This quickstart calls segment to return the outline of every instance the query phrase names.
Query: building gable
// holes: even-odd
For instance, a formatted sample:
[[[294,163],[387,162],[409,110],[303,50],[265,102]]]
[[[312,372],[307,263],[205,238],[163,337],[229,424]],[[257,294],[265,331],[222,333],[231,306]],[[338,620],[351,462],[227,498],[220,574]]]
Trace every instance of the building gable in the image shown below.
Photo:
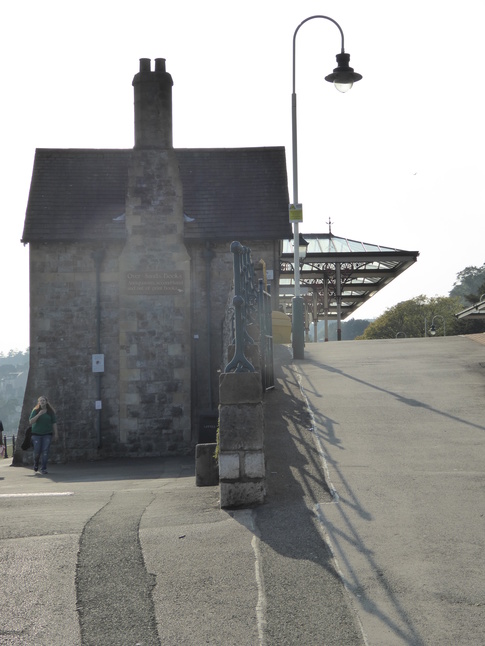
[[[183,185],[186,241],[249,239],[279,240],[291,236],[291,231],[287,216],[288,194],[285,152],[283,147],[267,148],[217,149],[182,149],[176,150]],[[128,168],[133,154],[132,150],[60,149],[38,149],[36,153],[22,242],[75,241],[102,239],[109,240],[124,239],[126,235],[124,218]]]

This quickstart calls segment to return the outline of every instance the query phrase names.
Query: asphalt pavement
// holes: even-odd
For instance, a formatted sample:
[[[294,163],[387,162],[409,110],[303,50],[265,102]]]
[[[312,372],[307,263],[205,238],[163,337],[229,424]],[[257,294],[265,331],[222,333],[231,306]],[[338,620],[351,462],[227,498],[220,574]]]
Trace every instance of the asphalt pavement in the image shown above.
[[[306,359],[297,366],[302,389],[312,413],[315,438],[325,462],[326,480],[333,493],[333,503],[318,505],[318,513],[327,542],[331,545],[369,644],[376,646],[412,645],[479,646],[485,643],[485,359],[484,334],[473,337],[448,337],[336,343],[307,347]]]
[[[379,342],[338,342],[306,346],[306,360],[293,362],[288,347],[276,346],[276,387],[265,397],[266,504],[253,509],[220,510],[217,487],[196,487],[193,457],[52,464],[44,477],[25,467],[9,467],[10,460],[0,461],[0,600],[1,606],[0,645],[83,646],[220,645],[391,646],[396,644],[477,646],[484,643],[485,449],[483,402],[485,391],[485,347],[468,339],[455,337],[448,339],[402,339]]]
[[[42,476],[25,467],[9,467],[10,459],[0,463],[0,540],[2,620],[0,627],[0,645],[85,646],[217,645],[226,646],[294,644],[359,645],[364,643],[359,623],[322,535],[314,510],[315,501],[330,499],[314,444],[307,409],[286,347],[277,347],[277,385],[265,398],[267,476],[267,501],[259,508],[228,511],[219,509],[219,487],[195,487],[194,458],[145,459],[49,465],[49,475]]]

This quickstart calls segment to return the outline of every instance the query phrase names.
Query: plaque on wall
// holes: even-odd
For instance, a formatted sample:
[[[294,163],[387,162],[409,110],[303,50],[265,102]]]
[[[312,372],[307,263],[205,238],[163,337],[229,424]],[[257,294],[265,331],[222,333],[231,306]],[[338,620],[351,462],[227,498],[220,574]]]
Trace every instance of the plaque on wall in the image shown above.
[[[136,295],[175,295],[184,293],[184,272],[178,271],[169,272],[161,271],[131,271],[126,273],[126,293]]]

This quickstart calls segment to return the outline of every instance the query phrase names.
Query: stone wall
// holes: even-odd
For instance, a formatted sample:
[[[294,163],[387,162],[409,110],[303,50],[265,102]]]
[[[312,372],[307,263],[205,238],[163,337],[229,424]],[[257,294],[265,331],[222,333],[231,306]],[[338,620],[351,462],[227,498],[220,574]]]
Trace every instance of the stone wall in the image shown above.
[[[39,395],[46,395],[58,412],[60,440],[51,450],[52,461],[86,460],[122,456],[143,457],[186,453],[193,450],[194,442],[191,435],[191,381],[190,260],[183,241],[182,191],[175,154],[170,151],[136,151],[130,174],[126,208],[127,241],[123,242],[59,243],[31,244],[31,363],[20,427],[21,434],[28,424],[28,417]],[[93,257],[94,251],[102,252],[99,298],[100,305],[99,350],[104,356],[104,370],[99,377],[93,372],[92,355],[98,353],[96,267]],[[18,451],[14,462],[28,462],[32,456]],[[95,401],[101,401],[101,411],[95,409]],[[98,377],[101,390],[98,398]]]
[[[96,299],[96,273],[92,252],[97,247],[86,243],[69,244],[54,242],[30,245],[31,334],[30,367],[20,426],[22,432],[28,424],[28,417],[40,394],[47,396],[58,413],[61,441],[52,447],[51,455],[54,460],[61,461],[72,459],[94,459],[98,454],[97,438],[95,430],[97,414],[95,410],[96,380],[92,370],[92,354],[97,352]],[[103,395],[102,424],[108,436],[117,423],[118,354],[113,351],[113,334],[116,338],[118,327],[118,258],[121,246],[115,244],[106,248],[101,277],[101,318],[100,333],[103,352],[106,358],[106,369],[103,375]]]

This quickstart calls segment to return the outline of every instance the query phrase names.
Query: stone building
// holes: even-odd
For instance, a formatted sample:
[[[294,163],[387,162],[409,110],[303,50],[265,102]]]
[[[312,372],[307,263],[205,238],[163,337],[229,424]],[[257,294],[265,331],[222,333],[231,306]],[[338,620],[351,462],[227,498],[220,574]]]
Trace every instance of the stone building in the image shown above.
[[[37,149],[22,239],[30,248],[30,368],[20,426],[20,436],[39,394],[46,394],[58,412],[61,440],[52,450],[52,460],[65,461],[124,456],[138,457],[191,453],[205,419],[214,420],[218,406],[218,378],[223,356],[221,327],[232,285],[231,241],[236,240],[251,248],[254,261],[262,260],[275,292],[273,308],[277,309],[277,290],[282,239],[290,237],[285,151],[283,147],[227,149],[174,149],[172,139],[172,77],[166,72],[164,59],[156,59],[153,71],[149,59],[140,59],[140,71],[134,76],[135,146],[128,150],[76,149]],[[20,451],[13,459],[16,464],[29,458]]]

